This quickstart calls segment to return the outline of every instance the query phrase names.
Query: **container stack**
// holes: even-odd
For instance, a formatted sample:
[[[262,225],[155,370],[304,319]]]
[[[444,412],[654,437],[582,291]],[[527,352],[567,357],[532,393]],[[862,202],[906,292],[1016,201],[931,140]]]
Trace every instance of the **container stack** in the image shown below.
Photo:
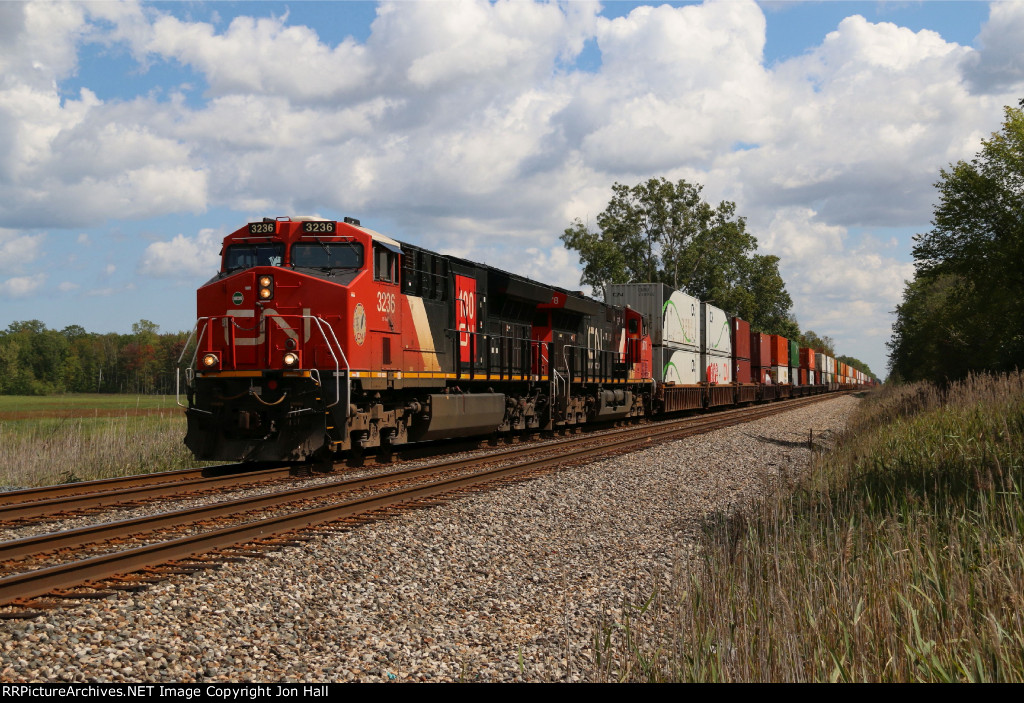
[[[808,348],[799,348],[799,363],[801,370],[801,378],[804,385],[815,385],[814,373],[817,369],[816,362],[816,357],[815,350]]]
[[[790,370],[790,380],[793,385],[805,385],[800,381],[799,370],[799,346],[797,342],[793,340],[788,340],[788,363]]]
[[[751,336],[749,323],[737,317],[733,317],[731,326],[732,332],[732,344],[735,351],[734,358],[733,378],[736,383],[743,384],[751,384],[755,381],[752,375],[751,353]]]
[[[707,303],[700,303],[701,313],[701,382],[712,384],[729,384],[733,382],[732,371],[732,336],[729,317],[719,308]]]
[[[700,335],[701,326],[698,319],[701,304],[697,299],[661,283],[643,283],[639,284],[614,284],[606,287],[605,298],[607,303],[622,306],[628,305],[650,319],[650,332],[653,356],[653,376],[659,383],[695,385],[701,380]]]
[[[771,335],[771,375],[772,379],[775,384],[790,384],[789,367],[789,343],[787,339],[779,335]]]
[[[770,373],[772,364],[771,359],[771,335],[755,332],[750,334],[751,375],[755,383],[765,383],[767,378],[771,377]]]

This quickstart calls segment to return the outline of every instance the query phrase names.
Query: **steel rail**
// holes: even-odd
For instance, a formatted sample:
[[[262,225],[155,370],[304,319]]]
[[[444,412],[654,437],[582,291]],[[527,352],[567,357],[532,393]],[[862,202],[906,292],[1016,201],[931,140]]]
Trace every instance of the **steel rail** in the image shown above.
[[[429,484],[405,488],[233,526],[15,575],[0,579],[0,605],[23,601],[57,590],[90,583],[173,561],[197,556],[204,553],[321,524],[399,504],[442,495],[462,488],[544,468],[579,461],[601,455],[624,452],[649,443],[656,439],[665,440],[701,433],[783,412],[794,404],[777,403],[769,406],[756,408],[740,417],[723,417],[719,414],[708,422],[668,428],[653,435],[614,437],[612,442],[563,452],[556,455],[531,459]],[[829,396],[816,396],[799,401],[798,406],[824,400]],[[492,464],[494,455],[489,455],[482,460]]]
[[[100,490],[118,486],[145,485],[151,483],[177,481],[187,481],[197,477],[215,474],[221,471],[236,469],[244,465],[238,463],[198,468],[190,468],[119,477],[92,480],[20,489],[0,492],[0,505],[37,500],[53,497],[85,493],[95,489]]]
[[[39,517],[89,508],[115,505],[142,499],[195,492],[235,484],[250,484],[257,480],[271,480],[290,474],[291,466],[246,471],[210,477],[187,479],[180,473],[181,480],[158,482],[146,482],[139,484],[125,483],[123,488],[93,492],[82,493],[0,505],[0,520],[7,521]],[[202,476],[200,469],[187,469],[182,472],[197,472]],[[61,484],[60,489],[78,484]],[[162,474],[145,474],[154,478]],[[121,479],[108,479],[115,482]]]

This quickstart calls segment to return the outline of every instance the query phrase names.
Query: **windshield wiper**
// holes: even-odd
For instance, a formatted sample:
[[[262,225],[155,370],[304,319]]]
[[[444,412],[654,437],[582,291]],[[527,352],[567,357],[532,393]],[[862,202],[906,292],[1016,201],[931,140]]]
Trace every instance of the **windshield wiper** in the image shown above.
[[[318,237],[314,236],[314,240],[320,245],[323,250],[327,255],[328,259],[332,258],[331,257],[331,253],[329,247]]]

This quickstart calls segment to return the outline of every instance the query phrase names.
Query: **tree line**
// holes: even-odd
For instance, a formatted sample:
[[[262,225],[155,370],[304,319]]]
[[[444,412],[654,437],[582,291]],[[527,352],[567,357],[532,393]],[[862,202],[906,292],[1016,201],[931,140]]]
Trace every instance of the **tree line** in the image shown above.
[[[891,376],[906,381],[927,380],[944,383],[965,378],[969,373],[1010,371],[1024,368],[1024,109],[1024,99],[1018,108],[1006,107],[1002,129],[983,142],[981,151],[969,162],[961,161],[941,171],[931,231],[914,237],[915,278],[906,285],[889,346]]]
[[[654,178],[631,187],[615,182],[608,207],[596,217],[597,231],[576,218],[560,237],[567,248],[578,252],[583,268],[580,284],[591,286],[596,296],[601,297],[605,285],[634,282],[660,282],[693,295],[749,322],[753,330],[786,337],[849,364],[874,377],[868,365],[851,357],[837,356],[833,339],[808,330],[802,332],[792,310],[792,301],[778,268],[779,257],[757,253],[757,238],[747,230],[746,219],[737,214],[736,204],[726,200],[714,206],[702,197],[703,186],[680,180],[675,184],[664,178]]]
[[[631,187],[616,183],[608,207],[596,218],[599,231],[595,232],[577,218],[561,237],[567,248],[578,251],[583,267],[581,283],[590,285],[599,298],[606,284],[644,281],[665,283],[749,321],[753,330],[780,335],[836,358],[874,377],[868,365],[852,357],[837,355],[834,340],[810,330],[801,331],[792,310],[792,302],[778,269],[779,257],[756,253],[757,239],[747,231],[745,218],[737,216],[735,203],[723,201],[714,207],[703,199],[700,185],[654,178]],[[145,319],[133,324],[131,334],[92,333],[75,324],[58,331],[37,320],[13,322],[0,335],[0,394],[35,395],[70,392],[174,393],[176,364],[188,336],[186,332],[160,333],[157,325]]]
[[[61,330],[49,329],[39,320],[12,322],[6,330],[0,331],[0,395],[41,395],[69,392],[164,394],[175,393],[175,365],[187,339],[187,332],[161,333],[157,325],[145,319],[134,323],[130,334],[100,334],[88,332],[79,325],[70,325]]]

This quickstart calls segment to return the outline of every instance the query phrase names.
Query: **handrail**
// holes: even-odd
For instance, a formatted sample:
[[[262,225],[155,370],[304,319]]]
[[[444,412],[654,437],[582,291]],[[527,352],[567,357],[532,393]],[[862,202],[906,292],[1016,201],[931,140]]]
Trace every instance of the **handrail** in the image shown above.
[[[477,338],[481,338],[489,344],[495,341],[508,342],[524,345],[522,349],[525,355],[521,358],[518,371],[526,375],[533,376],[532,362],[533,358],[532,353],[528,350],[536,348],[541,350],[541,356],[546,362],[546,357],[543,352],[548,343],[539,340],[481,331],[474,331],[445,328],[446,335],[453,343],[455,352],[453,362],[458,372],[462,374],[462,367],[464,363],[469,365],[469,374],[472,380],[476,379],[477,353],[481,347],[477,343]],[[482,372],[485,378],[491,378],[491,353],[489,345],[482,356],[485,367]],[[461,335],[466,335],[468,339],[470,360],[466,362],[461,361]],[[498,376],[505,376],[505,371],[498,371]],[[525,370],[527,365],[531,366],[529,371]]]
[[[571,345],[567,344],[562,347],[563,360],[565,363],[566,371],[571,381],[571,372],[568,366],[568,360],[564,349],[576,349],[590,353],[595,353],[599,355],[604,354],[612,355],[619,358],[615,359],[620,363],[624,363],[625,354],[613,349],[605,349],[586,347],[578,345]],[[588,373],[582,373],[582,378],[586,379]]]
[[[200,323],[211,319],[208,315],[197,319],[188,336],[176,363],[176,404],[181,407],[188,408],[180,402],[180,380],[181,362],[196,331]],[[186,385],[190,387],[191,381],[189,371],[193,371],[193,367],[195,363],[206,328],[205,324],[202,331],[196,341],[196,347],[186,373]]]
[[[284,321],[288,318],[313,321],[325,343],[334,363],[335,391],[335,400],[324,408],[333,408],[340,403],[340,370],[343,362],[345,368],[346,388],[346,401],[344,411],[347,419],[351,400],[351,368],[343,349],[331,324],[319,316],[300,314],[284,314],[273,312],[269,314],[263,312],[253,330],[265,328],[267,318]],[[181,364],[190,343],[200,325],[203,325],[196,341],[196,346],[186,372],[186,385],[191,386],[191,378],[198,353],[210,322],[215,319],[229,320],[235,326],[234,315],[220,315],[218,316],[206,316],[198,318],[187,339],[177,362],[176,377],[176,403],[182,407],[188,407],[180,402],[180,378]],[[288,324],[279,322],[278,327],[292,329]],[[291,412],[289,414],[305,412],[305,409]],[[325,324],[330,334],[324,331]],[[339,364],[338,353],[342,357]]]

